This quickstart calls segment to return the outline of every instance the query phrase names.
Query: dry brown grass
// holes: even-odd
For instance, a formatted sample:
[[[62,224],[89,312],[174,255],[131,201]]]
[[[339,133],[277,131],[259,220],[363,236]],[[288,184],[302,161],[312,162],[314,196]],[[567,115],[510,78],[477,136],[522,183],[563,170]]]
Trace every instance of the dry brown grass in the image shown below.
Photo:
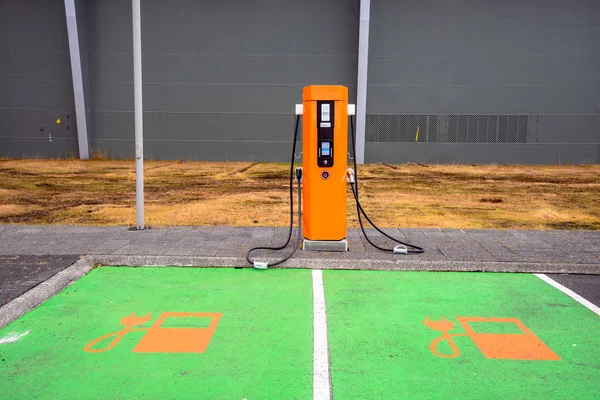
[[[376,222],[383,226],[465,228],[571,229],[600,229],[600,166],[534,166],[394,165],[374,164],[359,167],[361,198],[364,207]],[[153,226],[182,225],[245,225],[282,226],[288,223],[287,177],[289,166],[284,164],[221,163],[163,161],[146,162],[146,224]],[[133,225],[135,221],[135,166],[133,161],[25,160],[0,160],[0,223],[51,224]],[[350,225],[356,226],[354,203],[349,192],[348,208]]]

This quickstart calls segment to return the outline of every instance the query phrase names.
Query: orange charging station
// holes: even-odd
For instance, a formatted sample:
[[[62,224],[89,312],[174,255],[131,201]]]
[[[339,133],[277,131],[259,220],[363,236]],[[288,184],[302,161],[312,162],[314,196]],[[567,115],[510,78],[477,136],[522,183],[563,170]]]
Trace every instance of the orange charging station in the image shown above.
[[[422,248],[402,241],[393,237],[376,226],[361,207],[359,199],[357,175],[354,170],[347,167],[348,153],[348,117],[355,115],[355,105],[348,103],[348,88],[344,86],[325,86],[316,85],[303,87],[303,104],[296,104],[296,120],[290,166],[290,223],[287,240],[282,246],[273,247],[265,246],[250,247],[246,252],[246,261],[257,269],[264,269],[284,263],[293,256],[301,240],[303,250],[324,251],[348,251],[347,230],[347,183],[349,183],[356,202],[358,218],[363,235],[367,242],[378,250],[394,254],[415,254],[424,252]],[[293,187],[294,171],[298,190],[298,214],[303,216],[298,220],[297,240],[292,251],[284,257],[274,261],[260,261],[251,257],[251,253],[258,250],[280,251],[286,248],[291,240],[293,228]],[[363,226],[361,215],[382,235],[398,245],[392,248],[381,247],[370,240]],[[302,141],[303,166],[294,170],[296,145],[297,141],[300,116],[303,116]],[[357,163],[354,159],[355,170]]]
[[[303,105],[297,105],[297,114],[303,114],[302,146],[303,156],[303,203],[304,211],[302,220],[304,233],[303,250],[348,251],[348,245],[346,238],[347,228],[347,177],[348,137],[348,113],[354,114],[354,105],[348,106],[348,88],[344,86],[308,86],[303,88]]]

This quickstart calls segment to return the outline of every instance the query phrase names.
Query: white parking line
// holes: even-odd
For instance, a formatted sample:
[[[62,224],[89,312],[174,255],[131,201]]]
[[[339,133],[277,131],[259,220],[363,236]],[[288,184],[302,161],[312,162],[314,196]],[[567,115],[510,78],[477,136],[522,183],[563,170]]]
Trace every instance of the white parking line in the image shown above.
[[[596,314],[600,316],[600,308],[579,295],[571,290],[552,279],[544,274],[534,274],[536,276],[552,286],[556,288],[581,304]]]
[[[325,299],[322,270],[312,270],[313,294],[313,333],[314,337],[313,360],[313,399],[318,400],[331,400],[331,388],[327,328],[327,321]]]

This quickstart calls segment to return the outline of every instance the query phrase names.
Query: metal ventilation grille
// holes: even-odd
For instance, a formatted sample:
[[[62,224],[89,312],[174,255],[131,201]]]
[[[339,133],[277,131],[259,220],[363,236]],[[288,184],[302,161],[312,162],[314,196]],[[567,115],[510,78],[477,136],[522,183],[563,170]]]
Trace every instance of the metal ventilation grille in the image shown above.
[[[454,143],[528,143],[537,141],[537,116],[519,115],[375,115],[371,114],[366,116],[366,142],[431,142]]]

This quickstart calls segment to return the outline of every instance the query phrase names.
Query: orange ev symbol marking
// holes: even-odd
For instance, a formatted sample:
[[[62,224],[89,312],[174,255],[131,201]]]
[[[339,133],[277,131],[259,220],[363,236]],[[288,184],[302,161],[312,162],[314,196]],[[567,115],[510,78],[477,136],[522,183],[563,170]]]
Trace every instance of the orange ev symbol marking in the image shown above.
[[[223,313],[177,312],[163,312],[150,328],[133,328],[151,320],[150,312],[144,317],[137,316],[133,313],[121,319],[121,325],[125,326],[121,331],[113,332],[102,336],[89,343],[84,347],[84,351],[94,353],[107,351],[113,348],[127,333],[139,331],[147,331],[132,352],[147,352],[154,353],[158,352],[181,353],[203,353],[206,349]],[[167,318],[211,318],[209,326],[205,328],[161,327]],[[112,336],[116,336],[106,347],[94,350],[92,346]]]
[[[447,358],[455,358],[460,356],[460,351],[454,342],[452,338],[460,336],[469,336],[486,358],[522,360],[561,360],[557,355],[517,318],[456,317],[456,318],[466,333],[462,334],[451,334],[447,332],[454,329],[454,323],[443,317],[441,321],[434,321],[427,317],[423,323],[431,329],[440,331],[442,335],[431,342],[430,351],[437,356]],[[474,331],[470,324],[474,322],[479,323],[511,323],[517,326],[522,333],[479,333]],[[437,349],[439,342],[446,340],[453,352],[449,354],[438,353]]]

